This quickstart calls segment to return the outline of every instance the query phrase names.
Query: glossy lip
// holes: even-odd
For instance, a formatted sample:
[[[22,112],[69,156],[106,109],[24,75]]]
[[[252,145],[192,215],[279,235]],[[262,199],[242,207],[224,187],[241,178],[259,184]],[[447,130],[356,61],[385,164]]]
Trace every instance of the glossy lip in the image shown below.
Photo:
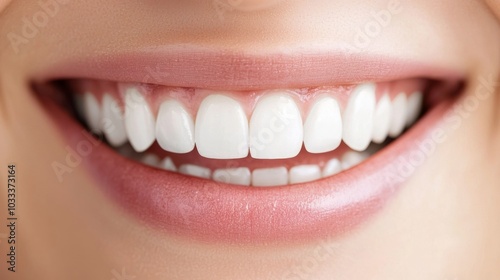
[[[402,136],[360,165],[329,178],[310,183],[270,188],[251,188],[224,184],[152,168],[125,158],[106,145],[101,145],[66,112],[52,101],[42,97],[41,101],[71,147],[76,148],[79,143],[90,142],[95,144],[93,152],[83,159],[87,168],[106,193],[139,220],[167,233],[213,242],[249,243],[262,242],[305,242],[321,238],[335,237],[351,230],[380,211],[389,199],[394,196],[413,171],[400,174],[401,161],[409,158],[421,142],[428,140],[453,102],[445,101],[436,106]],[[143,52],[91,58],[86,60],[56,63],[43,74],[32,76],[35,82],[67,78],[93,78],[133,82],[146,82],[147,68],[152,69],[157,61],[163,61],[160,68],[166,73],[175,69],[176,75],[157,76],[153,83],[174,86],[205,88],[246,89],[308,86],[360,82],[367,80],[376,82],[419,76],[450,81],[461,80],[464,76],[457,72],[397,60],[378,57],[369,57],[337,55],[308,55],[243,56],[233,53],[153,52]],[[233,76],[224,75],[234,70]]]
[[[231,90],[244,90],[286,88],[297,88],[358,83],[366,81],[375,81],[379,82],[395,80],[410,77],[420,77],[453,80],[458,80],[465,76],[463,72],[443,67],[427,65],[423,63],[379,55],[340,51],[277,53],[261,55],[228,50],[222,51],[186,45],[179,46],[162,46],[145,48],[131,52],[106,53],[90,57],[75,57],[62,61],[57,61],[31,77],[33,81],[40,82],[56,79],[82,78],[129,82],[140,82],[171,86]]]

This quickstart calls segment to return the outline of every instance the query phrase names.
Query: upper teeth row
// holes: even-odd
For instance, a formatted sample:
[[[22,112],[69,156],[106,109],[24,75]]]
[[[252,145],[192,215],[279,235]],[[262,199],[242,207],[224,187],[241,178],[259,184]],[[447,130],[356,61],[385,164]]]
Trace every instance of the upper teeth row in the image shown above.
[[[196,146],[200,155],[207,158],[222,159],[232,159],[248,157],[249,152],[252,158],[268,159],[292,158],[298,154],[304,144],[306,150],[311,153],[322,153],[334,150],[340,145],[342,140],[353,150],[362,151],[366,149],[371,141],[382,144],[388,136],[395,137],[402,133],[405,127],[415,121],[420,113],[422,102],[422,93],[416,92],[408,96],[401,92],[392,99],[386,94],[376,101],[376,85],[370,83],[358,85],[352,92],[344,109],[334,97],[327,95],[321,95],[317,97],[304,120],[295,100],[287,91],[278,91],[262,96],[258,101],[249,120],[239,101],[225,95],[219,94],[208,95],[202,102],[194,119],[181,102],[171,99],[164,101],[160,106],[156,118],[143,95],[134,87],[130,87],[124,92],[125,107],[124,114],[113,96],[105,93],[100,104],[93,94],[89,92],[80,97],[76,104],[90,128],[95,132],[103,132],[110,143],[115,146],[123,145],[128,140],[137,152],[145,151],[156,141],[166,151],[177,153],[188,153]]]

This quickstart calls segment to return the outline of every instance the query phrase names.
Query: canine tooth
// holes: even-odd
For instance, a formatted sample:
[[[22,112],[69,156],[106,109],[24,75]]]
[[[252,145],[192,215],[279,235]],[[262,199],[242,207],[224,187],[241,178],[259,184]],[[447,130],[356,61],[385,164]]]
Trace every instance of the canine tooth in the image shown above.
[[[146,101],[139,91],[133,87],[129,87],[125,93],[125,127],[130,143],[137,152],[143,152],[152,145],[155,140],[155,119]]]
[[[211,177],[211,170],[208,168],[190,164],[184,164],[179,167],[179,173],[192,176],[201,178],[208,179]]]
[[[248,130],[248,120],[240,104],[235,100],[229,97],[222,95],[210,95],[203,100],[197,113],[195,128],[195,140],[197,149],[200,155],[207,158],[220,159],[228,159],[245,158],[248,154]]]
[[[290,183],[292,184],[309,182],[314,181],[320,179],[322,175],[319,166],[315,165],[299,165],[301,166],[296,166],[290,169],[289,173],[290,179]]]
[[[262,187],[277,186],[283,185],[287,185],[288,181],[288,170],[284,167],[279,167],[275,168],[267,168],[257,169],[253,170],[252,175],[252,186]]]
[[[343,170],[346,170],[351,168],[359,164],[365,160],[368,156],[367,154],[354,151],[349,151],[344,154],[342,158],[342,166]]]
[[[86,122],[90,129],[94,133],[101,133],[101,110],[99,102],[93,94],[89,92],[86,92],[83,97],[83,116]]]
[[[159,157],[158,156],[154,154],[150,154],[148,153],[143,156],[140,161],[144,164],[148,165],[149,166],[156,167],[159,165],[160,161]]]
[[[159,167],[165,170],[170,171],[176,172],[177,170],[176,166],[175,165],[170,157],[166,157],[159,163]]]
[[[358,151],[362,151],[366,149],[371,141],[373,130],[373,119],[375,108],[376,99],[375,98],[376,85],[369,83],[371,84],[363,84],[356,87],[349,98],[348,104],[344,112],[343,119],[343,141],[351,148]]]
[[[323,169],[323,170],[322,174],[323,178],[329,177],[339,173],[342,171],[342,163],[337,159],[335,158],[328,161]]]
[[[251,182],[251,173],[249,169],[241,167],[243,168],[239,168],[219,169],[215,170],[212,177],[214,181],[238,185],[250,186]]]
[[[307,151],[311,153],[322,153],[334,150],[340,145],[342,138],[342,120],[339,106],[336,100],[329,97],[325,97],[315,102],[304,124],[304,144]]]
[[[189,114],[181,103],[175,100],[166,100],[160,106],[156,123],[156,139],[161,148],[167,151],[175,153],[187,153],[193,150],[195,145],[194,134],[194,122],[190,114]]]
[[[407,105],[407,98],[405,93],[399,93],[395,98],[392,103],[391,124],[389,132],[389,135],[394,138],[400,135],[404,128],[406,123]]]
[[[386,93],[379,101],[376,107],[374,118],[373,141],[376,143],[383,143],[386,139],[388,135],[391,122],[391,102],[389,97]]]
[[[122,145],[128,141],[125,129],[123,117],[121,113],[121,109],[116,101],[112,96],[108,94],[104,94],[102,102],[103,103],[102,120],[102,128],[107,140],[112,146],[117,147]]]
[[[288,95],[284,93],[278,93],[265,96],[257,103],[250,121],[250,153],[253,158],[262,159],[279,159],[295,157],[300,151],[303,143],[303,125],[300,112],[294,100]]]
[[[409,96],[407,105],[408,105],[407,109],[406,122],[406,126],[409,126],[413,124],[417,119],[421,112],[423,103],[423,94],[420,92],[414,92],[413,94]]]

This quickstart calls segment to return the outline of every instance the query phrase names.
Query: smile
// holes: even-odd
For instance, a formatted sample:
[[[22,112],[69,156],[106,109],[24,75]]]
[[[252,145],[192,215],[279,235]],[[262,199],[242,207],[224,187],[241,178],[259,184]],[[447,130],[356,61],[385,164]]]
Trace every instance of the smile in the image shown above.
[[[294,64],[293,58],[285,57],[281,66],[290,76],[273,73],[275,79],[257,78],[266,76],[256,67],[250,72],[243,72],[244,58],[234,59],[227,66],[237,68],[230,82],[226,76],[220,78],[210,63],[220,65],[226,56],[211,56],[196,70],[185,66],[194,59],[178,55],[173,64],[183,59],[188,60],[176,71],[183,73],[192,70],[184,80],[167,75],[159,81],[146,73],[111,69],[124,61],[134,64],[146,63],[144,69],[154,69],[146,58],[136,55],[125,60],[101,61],[100,71],[91,75],[92,66],[72,62],[46,72],[42,86],[35,87],[43,105],[73,148],[89,137],[100,143],[84,159],[85,165],[107,193],[139,219],[167,232],[204,238],[251,242],[256,241],[296,240],[319,236],[328,236],[343,232],[376,213],[411,175],[398,176],[398,159],[408,157],[419,141],[424,141],[439,123],[460,92],[463,80],[454,72],[390,62],[391,67],[410,69],[414,72],[384,73],[386,67],[360,59],[347,68],[369,63],[367,69],[328,80],[324,73],[313,76],[322,68],[315,66],[313,59],[308,62],[310,73],[301,77],[300,72],[307,70],[305,66],[293,74],[288,67]],[[215,72],[214,79],[189,78],[197,71],[203,71],[204,78]],[[262,59],[256,58],[252,65],[266,62]]]
[[[396,138],[420,116],[423,102],[423,92],[427,86],[424,81],[411,80],[379,84],[365,84],[329,88],[272,90],[247,92],[229,92],[210,90],[175,88],[150,85],[134,85],[89,81],[70,83],[71,92],[75,92],[75,106],[91,131],[97,134],[103,133],[108,142],[127,156],[154,167],[193,176],[237,185],[266,187],[308,182],[331,176],[355,166],[374,153],[380,147],[369,143],[383,144],[388,137]]]

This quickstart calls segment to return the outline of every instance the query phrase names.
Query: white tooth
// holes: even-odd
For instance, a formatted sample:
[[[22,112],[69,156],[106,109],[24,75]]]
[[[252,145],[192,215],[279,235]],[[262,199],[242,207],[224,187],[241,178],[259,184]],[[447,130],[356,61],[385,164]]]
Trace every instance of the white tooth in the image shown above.
[[[402,132],[404,128],[406,123],[407,105],[407,98],[405,93],[399,93],[395,98],[392,103],[391,124],[389,134],[392,138],[399,136]]]
[[[158,156],[154,154],[148,154],[150,153],[143,155],[140,161],[144,164],[148,165],[149,166],[155,167],[159,166],[160,160]]]
[[[101,133],[100,119],[101,121],[101,111],[99,102],[93,94],[88,92],[83,95],[83,116],[87,124],[93,133]]]
[[[208,179],[211,177],[211,170],[208,168],[190,164],[184,164],[179,167],[179,173],[196,177]]]
[[[203,100],[197,113],[195,129],[195,140],[197,149],[200,155],[207,158],[220,159],[228,159],[245,158],[248,154],[248,120],[240,104],[232,98],[222,95],[210,95]]]
[[[160,106],[157,118],[156,127],[156,138],[158,143],[164,150],[175,153],[187,153],[193,150],[195,145],[194,134],[194,122],[190,114],[186,110],[181,103],[175,100],[168,100],[163,102]]]
[[[126,130],[130,143],[137,152],[143,152],[152,145],[155,140],[155,120],[150,108],[146,101],[139,91],[133,87],[129,87],[125,93],[125,124]]]
[[[345,170],[349,169],[359,164],[365,160],[368,156],[367,154],[353,151],[349,151],[344,154],[342,158],[342,169]]]
[[[309,182],[314,181],[320,179],[322,175],[319,166],[315,165],[302,165],[300,166],[296,166],[290,169],[289,173],[290,179],[290,183],[293,184]]]
[[[386,93],[379,101],[376,108],[374,118],[373,142],[377,143],[383,143],[386,139],[388,135],[391,122],[391,102],[389,97]]]
[[[170,157],[166,157],[159,163],[159,167],[165,170],[172,171],[177,171],[177,169],[175,165]]]
[[[274,159],[291,158],[297,156],[301,149],[303,141],[303,125],[300,112],[295,102],[288,94],[281,93],[264,96],[256,106],[250,121],[250,153],[253,158],[262,159]]]
[[[340,161],[337,159],[335,158],[328,161],[325,166],[322,173],[323,178],[332,176],[341,172],[342,170],[342,165]]]
[[[413,124],[417,119],[421,112],[423,103],[423,94],[420,92],[415,92],[408,98],[408,102],[407,104],[408,106],[407,111],[406,122],[406,126],[409,126]]]
[[[219,169],[215,170],[212,177],[214,181],[238,185],[249,186],[251,182],[251,171],[247,168],[232,168],[228,169]]]
[[[288,181],[288,172],[286,167],[279,167],[275,168],[269,168],[257,169],[253,170],[252,175],[252,185],[259,187],[278,186],[287,185]]]
[[[339,106],[336,100],[330,97],[326,97],[315,102],[304,124],[304,144],[307,151],[311,153],[322,153],[334,150],[340,145],[342,138],[342,120]]]
[[[110,144],[115,147],[122,145],[128,141],[125,129],[124,122],[122,115],[121,110],[118,104],[112,96],[108,94],[104,94],[102,102],[103,103],[102,120],[102,128],[107,139]]]
[[[358,151],[362,151],[366,149],[371,141],[373,130],[373,119],[376,101],[375,94],[376,86],[370,83],[357,86],[352,93],[349,99],[348,104],[344,112],[343,119],[343,141],[351,148]]]

